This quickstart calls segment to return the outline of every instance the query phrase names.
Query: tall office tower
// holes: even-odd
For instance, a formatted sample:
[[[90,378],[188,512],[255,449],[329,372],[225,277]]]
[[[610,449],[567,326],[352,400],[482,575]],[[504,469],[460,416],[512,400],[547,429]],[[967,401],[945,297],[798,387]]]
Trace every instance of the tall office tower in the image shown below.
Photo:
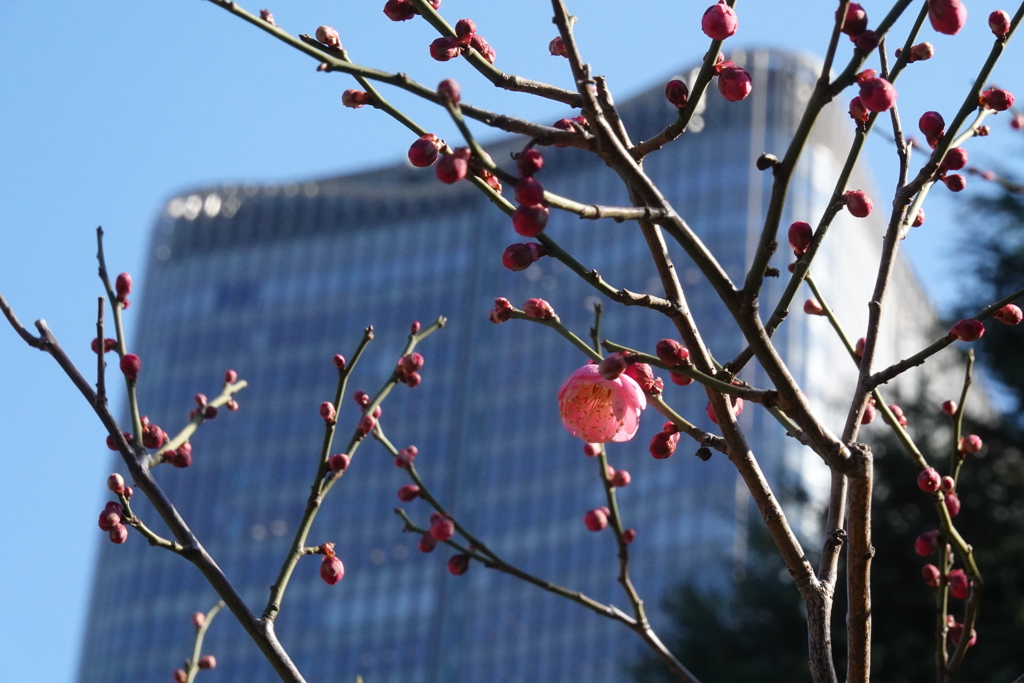
[[[318,405],[334,395],[333,353],[350,354],[368,323],[377,330],[348,390],[375,390],[392,370],[412,321],[447,316],[448,325],[423,343],[423,384],[397,387],[384,405],[382,423],[394,444],[419,446],[418,469],[459,521],[507,561],[537,576],[630,611],[616,580],[618,565],[613,535],[586,531],[582,514],[605,503],[596,465],[561,425],[555,398],[560,383],[587,359],[551,329],[518,320],[495,326],[486,319],[494,297],[547,299],[568,326],[587,339],[596,292],[555,260],[543,259],[521,273],[504,270],[500,254],[518,238],[507,219],[467,182],[443,186],[431,170],[399,165],[365,173],[283,185],[206,187],[172,198],[156,223],[148,268],[133,348],[144,359],[139,392],[143,412],[171,433],[184,423],[195,391],[216,392],[228,366],[249,381],[238,414],[223,413],[194,436],[194,464],[186,470],[159,467],[156,477],[255,612],[260,613],[304,507],[322,438]],[[348,573],[334,588],[319,579],[317,557],[299,562],[276,631],[308,681],[390,682],[618,681],[644,647],[629,630],[572,602],[475,563],[463,577],[448,574],[445,547],[424,556],[392,510],[405,475],[372,439],[363,444],[344,479],[331,491],[311,532],[310,543],[334,541]],[[753,75],[754,93],[741,103],[726,103],[713,88],[685,136],[648,158],[645,167],[734,279],[740,282],[754,251],[769,195],[771,174],[757,171],[753,162],[764,150],[783,154],[815,80],[818,65],[791,55],[757,51],[730,55]],[[646,447],[664,420],[648,409],[635,440],[609,446],[611,463],[633,475],[618,495],[625,524],[639,533],[631,549],[632,575],[656,629],[667,624],[659,601],[684,578],[723,589],[744,559],[748,519],[756,513],[731,464],[719,453],[702,463],[687,439],[669,460],[653,460]],[[126,683],[163,679],[191,651],[191,613],[212,606],[216,597],[192,565],[133,536],[125,546],[102,545],[79,682]],[[854,337],[864,329],[886,202],[878,196],[876,214],[861,220],[840,211],[813,271]],[[758,406],[748,406],[739,419],[800,534],[818,531],[828,477],[823,465]],[[816,407],[838,431],[853,389],[854,367],[824,319],[800,313],[803,294],[775,340]],[[553,210],[547,233],[616,287],[661,293],[644,241],[634,224],[584,220]],[[824,109],[793,180],[784,222],[819,219],[850,145],[852,124],[840,102]],[[547,150],[539,178],[548,189],[583,202],[628,205],[621,184],[597,158],[569,148]],[[911,273],[901,265],[889,304],[880,363],[920,348],[933,316]],[[205,641],[220,665],[201,677],[207,683],[273,681],[273,671],[230,615],[219,617]],[[717,359],[729,359],[741,349],[741,335],[679,246],[670,245],[694,316]],[[600,328],[607,339],[647,350],[673,330],[660,313],[608,304]],[[658,85],[620,107],[635,140],[648,138],[676,117]],[[710,430],[704,391],[667,382],[666,399],[685,417]],[[782,247],[772,262],[784,277],[767,280],[763,311],[768,312],[784,286],[791,255]],[[340,409],[340,441],[355,426],[357,408],[348,396]],[[503,139],[490,147],[500,164],[524,141]],[[430,509],[420,500],[402,506],[422,525]],[[769,383],[752,365],[742,376],[760,387]],[[145,503],[138,503],[143,520],[161,526]],[[852,187],[868,183],[858,171]]]

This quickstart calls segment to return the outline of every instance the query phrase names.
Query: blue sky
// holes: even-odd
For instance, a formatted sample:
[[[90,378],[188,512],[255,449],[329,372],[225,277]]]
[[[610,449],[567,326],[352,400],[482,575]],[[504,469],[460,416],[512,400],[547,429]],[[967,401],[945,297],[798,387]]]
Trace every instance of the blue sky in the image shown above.
[[[207,182],[282,181],[329,175],[397,161],[411,142],[409,133],[369,107],[355,112],[341,107],[339,97],[353,82],[341,74],[317,74],[312,61],[209,3],[173,0],[85,2],[54,0],[44,3],[8,3],[0,27],[0,289],[26,324],[44,317],[76,362],[89,364],[88,342],[94,335],[96,295],[94,228],[105,226],[110,269],[131,271],[141,287],[149,228],[168,196],[182,189]],[[0,623],[0,680],[64,683],[74,677],[95,551],[104,536],[96,527],[110,461],[101,427],[51,359],[25,346],[10,330],[0,330],[1,425],[0,452],[8,485],[0,501],[0,573],[8,590]],[[426,85],[454,75],[467,102],[548,123],[562,115],[562,107],[530,96],[496,91],[459,60],[442,65],[426,57],[433,32],[422,20],[393,25],[382,14],[383,1],[282,0],[270,6],[279,24],[294,33],[313,32],[319,23],[334,24],[354,60],[391,71],[404,70]],[[569,5],[581,18],[576,30],[586,57],[620,100],[693,64],[708,48],[698,24],[707,2],[577,0]],[[508,71],[571,88],[566,61],[547,54],[547,43],[555,34],[548,1],[506,3],[445,0],[441,10],[451,22],[469,16],[498,52],[498,65]],[[967,27],[956,37],[941,36],[926,27],[922,36],[936,45],[935,59],[914,65],[899,83],[899,103],[908,129],[926,109],[937,109],[950,118],[992,43],[984,18],[999,6],[971,2]],[[725,47],[773,46],[821,54],[827,42],[832,3],[798,0],[776,3],[739,1],[740,31]],[[929,197],[927,227],[913,232],[905,247],[930,292],[942,306],[956,295],[955,244],[965,238],[958,216],[965,199],[940,189]],[[1006,114],[992,119],[993,137],[971,143],[971,162],[985,166],[1018,166],[1024,138],[1009,131]],[[897,157],[889,144],[875,139],[867,153],[878,188],[893,187]],[[1020,39],[994,74],[999,85],[1024,96]],[[400,94],[393,97],[428,128],[448,131],[447,118]],[[887,3],[864,1],[873,27],[887,8]],[[152,672],[155,680],[165,676],[183,653],[168,653],[168,671]],[[839,62],[848,59],[851,47],[843,42]]]

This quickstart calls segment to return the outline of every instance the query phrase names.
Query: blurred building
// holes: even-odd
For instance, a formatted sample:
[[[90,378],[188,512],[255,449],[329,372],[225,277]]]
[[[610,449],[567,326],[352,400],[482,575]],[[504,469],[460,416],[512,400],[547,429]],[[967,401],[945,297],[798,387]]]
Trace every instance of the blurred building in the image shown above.
[[[146,363],[140,386],[141,410],[172,434],[184,423],[195,392],[215,393],[228,366],[249,381],[238,414],[223,413],[194,436],[194,465],[185,471],[160,466],[156,477],[255,612],[261,612],[306,500],[323,432],[317,406],[334,395],[333,353],[350,354],[368,323],[378,331],[349,387],[374,392],[393,367],[412,321],[447,316],[449,325],[422,344],[424,381],[414,390],[399,385],[384,405],[383,424],[395,445],[417,444],[421,474],[459,519],[505,559],[541,577],[630,611],[618,584],[613,534],[586,532],[581,515],[604,502],[594,463],[560,425],[555,398],[559,384],[586,360],[553,331],[521,321],[496,326],[486,320],[494,297],[544,297],[582,337],[591,324],[595,292],[557,262],[546,258],[517,274],[501,267],[502,250],[518,239],[506,218],[467,182],[445,187],[427,170],[401,165],[358,174],[283,185],[201,187],[172,198],[156,222],[145,284],[133,348]],[[620,625],[549,593],[476,564],[461,578],[446,572],[444,548],[423,556],[392,510],[406,476],[372,440],[362,446],[348,474],[327,498],[309,542],[335,541],[348,573],[335,588],[320,581],[316,557],[301,562],[290,585],[276,631],[308,681],[427,682],[618,681],[643,646]],[[730,55],[753,75],[755,90],[743,103],[726,103],[713,88],[686,136],[647,158],[645,167],[735,280],[740,282],[754,251],[770,192],[771,174],[757,171],[753,161],[765,150],[783,154],[818,74],[814,61],[777,52],[759,51]],[[670,460],[653,460],[646,447],[663,420],[648,410],[636,440],[609,448],[612,466],[629,470],[634,481],[618,493],[624,521],[639,532],[632,549],[632,575],[657,628],[666,622],[658,604],[668,590],[686,578],[722,588],[743,564],[752,505],[731,464],[720,453],[702,463],[687,440]],[[79,677],[80,683],[129,683],[166,679],[191,649],[191,613],[209,608],[217,598],[193,566],[170,553],[151,548],[135,533],[125,546],[102,545]],[[863,333],[887,204],[878,197],[876,213],[863,221],[840,212],[813,272],[853,337]],[[800,313],[801,297],[775,339],[791,370],[836,432],[841,431],[856,372],[825,319]],[[800,534],[819,530],[828,477],[824,466],[755,405],[739,419]],[[660,293],[657,276],[636,225],[588,221],[554,211],[547,232],[616,287]],[[849,147],[852,125],[840,102],[825,108],[794,177],[783,225],[821,216]],[[618,179],[596,158],[572,149],[550,149],[539,178],[548,189],[584,202],[629,204]],[[880,364],[911,354],[929,337],[934,316],[911,272],[901,263],[890,294]],[[206,639],[220,666],[201,675],[204,683],[272,681],[276,676],[239,626],[225,612]],[[697,269],[672,245],[693,314],[714,354],[724,362],[741,349],[741,336]],[[603,337],[646,350],[673,330],[659,313],[610,305],[602,322]],[[620,106],[635,141],[651,136],[676,117],[659,85]],[[709,429],[702,389],[668,384],[665,398],[687,418]],[[765,316],[783,289],[786,277],[765,281]],[[353,403],[341,405],[339,443],[358,418]],[[490,147],[500,163],[524,141],[505,139]],[[403,506],[423,524],[429,509],[417,500]],[[792,255],[783,247],[772,261],[784,274]],[[743,377],[759,387],[769,381],[751,366]],[[141,518],[159,528],[154,514],[140,501]],[[870,186],[859,171],[850,186]]]

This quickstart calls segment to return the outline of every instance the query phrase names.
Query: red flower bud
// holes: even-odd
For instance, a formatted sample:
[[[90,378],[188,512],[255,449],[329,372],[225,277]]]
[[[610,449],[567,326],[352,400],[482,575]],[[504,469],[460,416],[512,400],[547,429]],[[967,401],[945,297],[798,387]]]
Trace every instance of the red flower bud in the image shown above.
[[[950,517],[954,517],[958,515],[961,508],[961,504],[958,495],[954,492],[951,492],[944,494],[944,502]]]
[[[961,599],[966,599],[968,595],[970,585],[970,581],[962,569],[955,569],[950,571],[947,577],[950,593],[954,598]]]
[[[708,8],[703,15],[701,22],[702,31],[713,40],[724,40],[735,34],[738,27],[738,19],[735,11],[722,0],[720,2]]]
[[[621,354],[617,353],[603,359],[599,365],[599,370],[602,377],[606,380],[614,380],[621,376],[628,366],[627,362]]]
[[[1002,10],[996,10],[989,15],[988,24],[994,35],[998,38],[1003,39],[1008,35],[1011,23],[1008,13]]]
[[[687,375],[674,371],[670,371],[670,379],[672,383],[681,386],[687,386],[693,383],[694,379]]]
[[[341,48],[340,38],[339,34],[333,27],[322,25],[317,28],[315,34],[316,39],[321,43],[330,47],[337,48]]]
[[[873,208],[873,203],[863,190],[853,190],[845,192],[844,197],[849,211],[854,217],[863,218],[868,216]]]
[[[861,423],[862,425],[866,425],[871,423],[876,416],[877,410],[873,403],[868,403],[862,416]]]
[[[470,19],[461,19],[456,23],[455,30],[458,43],[462,46],[467,46],[470,44],[472,36],[476,33],[477,28],[475,22]]]
[[[958,448],[960,452],[968,454],[974,454],[979,452],[983,446],[983,442],[979,435],[972,434],[962,438]]]
[[[943,117],[937,111],[927,111],[919,118],[919,128],[922,133],[931,138],[940,138],[944,135],[945,129],[945,123]]]
[[[939,473],[933,467],[929,467],[919,473],[917,480],[917,485],[923,492],[932,493],[939,490],[941,481]]]
[[[388,0],[385,5],[383,11],[388,18],[397,22],[412,19],[416,13],[414,6],[410,0]]]
[[[948,35],[954,35],[958,33],[965,23],[967,16],[967,9],[960,0],[929,0],[929,19],[933,27],[937,32]]]
[[[561,36],[557,36],[549,42],[549,51],[552,56],[568,57],[568,51]]]
[[[541,152],[532,148],[526,150],[519,154],[516,160],[519,174],[523,177],[529,177],[533,175],[543,167],[544,160]]]
[[[629,545],[636,539],[637,533],[634,529],[630,528],[624,530],[622,534],[622,539],[623,543]]]
[[[182,669],[175,669],[173,672],[173,677],[174,683],[187,683],[187,673]]]
[[[353,400],[360,406],[364,407],[368,405],[371,401],[370,397],[366,392],[362,391],[356,391],[353,395]]]
[[[952,326],[949,333],[949,337],[955,339],[966,342],[972,342],[981,338],[984,334],[985,330],[982,322],[974,319],[962,319]]]
[[[752,89],[752,81],[750,75],[742,68],[735,66],[729,66],[720,71],[718,81],[718,88],[725,99],[732,102],[740,101],[746,98],[750,93]]]
[[[141,360],[136,354],[127,354],[121,358],[119,365],[120,369],[126,378],[131,382],[135,382],[141,369]]]
[[[583,520],[587,529],[593,532],[597,532],[602,530],[608,526],[608,515],[602,508],[593,509],[585,513]]]
[[[870,112],[864,105],[860,97],[856,96],[851,99],[849,107],[849,115],[854,121],[867,122],[870,116]]]
[[[460,54],[460,47],[456,39],[448,37],[439,37],[432,42],[429,47],[430,56],[437,61],[448,61],[456,57]]]
[[[339,453],[331,456],[328,460],[328,469],[331,471],[342,471],[346,470],[350,463],[350,458],[347,454]]]
[[[866,343],[866,338],[862,337],[857,340],[854,351],[855,355],[859,357],[863,357],[864,348]]]
[[[652,439],[649,446],[649,450],[652,456],[656,459],[665,459],[671,456],[677,448],[680,437],[679,433],[670,433],[663,431],[655,435]]]
[[[1009,91],[1001,89],[991,89],[983,92],[979,98],[979,103],[984,107],[996,111],[1005,111],[1009,109],[1013,106],[1015,98]]]
[[[364,436],[372,432],[376,425],[376,419],[371,415],[364,415],[358,423],[357,430]]]
[[[122,544],[128,539],[128,530],[126,526],[122,524],[118,524],[109,531],[109,539],[115,544]]]
[[[917,211],[912,222],[912,227],[919,227],[925,223],[925,213],[923,208],[918,207]]]
[[[949,626],[949,632],[950,638],[954,645],[958,644],[963,634],[964,624],[954,622],[954,623]],[[976,630],[972,629],[970,638],[968,642],[968,647],[973,647],[977,641],[977,635]],[[953,618],[951,614],[949,618]]]
[[[468,570],[470,563],[470,558],[468,555],[460,553],[452,556],[448,561],[447,566],[449,572],[453,575],[458,576],[464,574]]]
[[[941,576],[940,570],[934,565],[930,564],[926,564],[922,569],[922,577],[924,578],[926,585],[932,588],[938,588],[940,584]]]
[[[854,44],[858,50],[869,53],[878,47],[880,40],[876,32],[872,30],[865,30],[854,38]]]
[[[216,658],[212,655],[203,655],[198,662],[198,668],[206,670],[214,669],[216,666]]]
[[[454,523],[449,517],[440,517],[431,524],[429,531],[430,535],[437,541],[447,541],[453,536],[455,529]]]
[[[739,416],[744,411],[744,402],[742,398],[736,397],[730,397],[732,404],[734,415]],[[711,421],[715,424],[718,424],[717,417],[712,405],[709,401],[706,405],[706,413]]]
[[[803,310],[806,314],[822,316],[824,315],[824,309],[816,299],[812,298],[808,298],[804,303]]]
[[[98,525],[101,530],[109,532],[122,523],[121,512],[112,508],[105,508],[98,518]]]
[[[542,245],[535,243],[517,243],[507,247],[502,256],[502,262],[505,267],[513,271],[520,271],[525,269],[533,263],[543,256],[547,255],[547,249]]]
[[[892,108],[897,98],[897,92],[890,82],[881,78],[868,78],[860,82],[860,90],[859,95],[864,107],[873,112],[885,112]]]
[[[801,256],[806,252],[810,245],[813,235],[813,230],[809,224],[802,221],[791,223],[788,233],[788,237],[789,243],[797,256]]]
[[[503,323],[511,318],[512,307],[506,298],[495,298],[495,308],[490,311],[488,317],[491,322],[497,324]]]
[[[131,294],[133,281],[131,275],[126,272],[123,272],[117,276],[115,284],[116,297],[118,301],[122,302],[126,301],[129,294]]]
[[[868,18],[866,12],[860,4],[856,3],[849,3],[846,16],[842,29],[842,32],[852,37],[856,37],[866,30],[868,23]],[[839,10],[837,9],[835,18],[839,19]]]
[[[397,492],[398,498],[404,502],[410,502],[420,496],[420,489],[418,486],[410,484],[401,487]]]
[[[104,340],[104,345],[103,349],[104,353],[112,351],[116,348],[116,340],[108,338]],[[99,353],[99,342],[98,338],[94,338],[91,343],[90,347],[93,353]]]
[[[265,9],[260,9],[260,19],[271,25],[276,25],[274,18],[272,14],[269,10]]]
[[[355,109],[360,108],[366,104],[370,103],[372,99],[368,92],[356,89],[349,89],[344,91],[341,97],[343,106]]]
[[[124,479],[119,473],[112,473],[107,480],[107,488],[111,491],[117,493],[123,492],[124,488]]]
[[[453,78],[448,78],[439,83],[436,91],[443,101],[447,101],[453,103],[459,103],[461,100],[461,90],[459,84]]]
[[[1013,304],[1006,304],[994,313],[992,318],[1006,325],[1018,325],[1024,318],[1021,308]]]
[[[951,416],[955,414],[957,410],[958,406],[956,402],[952,400],[947,400],[942,403],[941,408],[942,412],[946,414]]]
[[[167,434],[158,426],[154,424],[150,424],[143,427],[142,436],[143,445],[147,448],[154,449],[158,449],[164,445],[168,439]]]
[[[319,413],[325,422],[332,424],[335,422],[336,416],[336,410],[331,402],[325,401],[319,406]]]
[[[966,188],[966,179],[963,175],[957,174],[951,174],[943,177],[942,181],[951,192],[959,192]]]
[[[937,530],[931,530],[920,535],[915,541],[915,551],[918,555],[923,557],[933,554],[938,547],[938,537],[940,532]]]
[[[526,177],[520,179],[516,186],[514,196],[515,200],[520,204],[527,205],[539,205],[544,204],[544,189],[542,184],[532,177]]]
[[[513,227],[516,232],[525,237],[535,237],[544,231],[548,221],[549,213],[548,209],[542,205],[520,205],[515,211],[512,216]]]
[[[622,470],[617,470],[611,478],[611,485],[614,487],[623,487],[628,486],[631,480],[631,477],[628,471]]]
[[[556,317],[553,309],[549,303],[542,299],[532,298],[524,302],[523,311],[529,317],[537,319],[551,319]]]
[[[325,555],[321,563],[319,572],[322,579],[329,585],[335,585],[344,577],[344,566],[341,560],[333,555]]]
[[[952,477],[948,476],[943,476],[940,482],[940,489],[944,493],[948,493],[954,491],[955,487],[955,482]]]
[[[428,533],[422,535],[418,543],[418,549],[424,553],[428,553],[434,550],[437,544],[437,540]]]
[[[493,64],[496,58],[496,54],[493,48],[478,34],[475,34],[471,36],[470,47],[479,53],[488,63]]]
[[[434,164],[437,159],[439,152],[439,140],[435,134],[427,134],[416,140],[410,147],[408,153],[408,157],[413,166],[420,167],[428,167]]]
[[[665,95],[667,100],[676,107],[681,109],[685,107],[688,101],[689,95],[689,90],[687,84],[681,79],[673,79],[666,84],[665,91]]]
[[[940,165],[940,169],[945,170],[959,170],[966,166],[968,159],[968,152],[963,148],[957,147],[948,150]]]
[[[449,154],[442,157],[436,168],[436,175],[438,179],[447,184],[453,184],[463,179],[467,174],[469,169],[468,160],[460,155],[454,154]]]
[[[668,366],[690,365],[688,349],[674,339],[661,339],[656,346],[656,353],[659,359]]]
[[[422,355],[418,353],[410,353],[400,358],[398,364],[401,372],[408,374],[417,371],[423,367],[424,363],[424,359]]]
[[[928,42],[923,42],[912,46],[908,60],[908,62],[925,61],[933,57],[935,53],[934,46]]]
[[[206,621],[206,617],[204,613],[200,612],[195,612],[192,617],[192,621],[194,625],[197,629],[201,628],[205,625]]]
[[[651,366],[645,363],[632,363],[623,373],[634,379],[640,387],[646,393],[654,393],[657,388],[657,380],[654,378]]]

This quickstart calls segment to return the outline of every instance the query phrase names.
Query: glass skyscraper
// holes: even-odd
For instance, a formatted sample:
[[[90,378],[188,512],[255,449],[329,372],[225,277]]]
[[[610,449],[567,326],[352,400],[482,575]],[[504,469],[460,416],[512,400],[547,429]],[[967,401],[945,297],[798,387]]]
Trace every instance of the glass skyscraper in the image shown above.
[[[281,185],[204,187],[172,198],[156,222],[133,350],[143,358],[141,411],[172,434],[185,423],[194,392],[216,393],[228,366],[249,382],[238,413],[223,413],[194,436],[194,464],[184,471],[160,466],[155,476],[254,611],[260,613],[303,510],[323,432],[317,406],[334,395],[333,353],[350,354],[367,324],[377,333],[349,387],[373,392],[392,370],[412,321],[446,316],[449,324],[420,346],[426,361],[419,388],[397,387],[384,405],[383,424],[395,445],[418,445],[417,467],[433,490],[463,524],[506,560],[530,572],[630,612],[616,579],[618,569],[613,535],[586,531],[581,516],[605,501],[594,463],[561,425],[554,396],[562,380],[587,360],[550,329],[517,320],[495,326],[486,319],[494,297],[546,299],[581,337],[592,323],[593,290],[551,258],[513,274],[500,265],[504,247],[519,240],[507,219],[467,182],[445,187],[430,170],[400,165],[354,175]],[[387,682],[618,681],[643,646],[623,627],[564,599],[476,564],[461,578],[447,573],[445,549],[422,555],[392,510],[405,477],[380,446],[369,440],[325,503],[308,542],[334,541],[348,573],[336,587],[319,579],[317,557],[299,562],[276,631],[307,680]],[[648,158],[644,167],[738,282],[756,247],[772,179],[753,165],[763,151],[784,152],[818,73],[814,61],[768,50],[730,54],[754,76],[754,93],[741,103],[727,103],[712,89],[686,135]],[[684,578],[723,588],[745,555],[748,517],[753,510],[732,466],[721,453],[702,463],[684,438],[675,457],[652,460],[646,445],[664,421],[648,409],[634,441],[609,446],[612,466],[630,471],[633,483],[618,492],[624,523],[639,533],[631,548],[632,574],[656,629],[666,624],[658,603]],[[166,679],[192,647],[189,615],[212,605],[217,598],[192,565],[133,536],[124,546],[102,545],[79,676],[80,683],[133,683]],[[881,241],[884,201],[876,201],[876,213],[864,220],[839,213],[813,271],[854,338],[862,334]],[[775,340],[789,366],[830,425],[842,424],[856,372],[824,319],[799,313],[800,298]],[[749,406],[739,419],[777,492],[804,492],[786,510],[803,535],[819,530],[828,474],[816,456],[793,440],[758,406]],[[588,221],[553,210],[547,233],[616,287],[661,294],[644,242],[634,224]],[[849,147],[852,124],[838,101],[824,110],[794,179],[783,224],[820,217]],[[597,158],[569,148],[547,150],[539,179],[552,191],[590,204],[628,205],[621,183]],[[919,349],[934,317],[910,270],[901,265],[890,297],[880,364]],[[205,645],[220,665],[200,675],[204,683],[272,681],[275,673],[226,612],[211,628]],[[742,339],[724,308],[679,248],[671,246],[694,316],[716,357],[732,358]],[[673,330],[660,313],[607,305],[602,336],[647,351]],[[652,136],[676,116],[658,86],[619,107],[635,141]],[[666,400],[691,421],[711,430],[701,387],[667,385]],[[340,436],[355,425],[357,411],[348,396],[340,409]],[[764,311],[771,310],[786,277],[766,281]],[[505,139],[489,147],[499,163],[524,141]],[[423,525],[429,512],[424,502],[402,504]],[[742,377],[760,387],[769,383],[752,365]],[[143,500],[137,512],[156,529],[162,526]],[[786,275],[789,251],[782,248],[772,263]],[[869,184],[858,170],[852,188]]]

